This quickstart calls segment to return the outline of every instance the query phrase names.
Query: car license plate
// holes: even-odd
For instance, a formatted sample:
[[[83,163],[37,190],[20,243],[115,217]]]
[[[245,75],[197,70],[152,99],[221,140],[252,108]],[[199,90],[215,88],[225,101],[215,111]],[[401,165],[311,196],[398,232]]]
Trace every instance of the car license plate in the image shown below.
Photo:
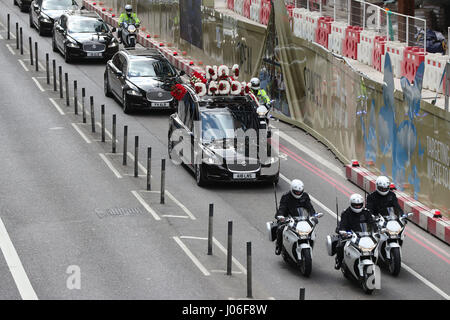
[[[101,52],[87,52],[87,56],[90,57],[101,57],[103,53]]]
[[[158,103],[154,102],[150,105],[152,105],[152,107],[169,107],[170,105],[170,103],[166,102],[162,103]]]
[[[256,179],[256,173],[240,173],[238,174],[233,174],[233,178],[238,180],[243,179]]]

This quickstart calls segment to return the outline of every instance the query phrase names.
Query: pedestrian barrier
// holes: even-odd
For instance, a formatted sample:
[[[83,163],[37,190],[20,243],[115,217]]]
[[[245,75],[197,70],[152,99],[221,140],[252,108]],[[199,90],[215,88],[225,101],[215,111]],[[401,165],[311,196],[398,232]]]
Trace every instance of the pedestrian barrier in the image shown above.
[[[390,42],[386,42],[385,47],[386,48],[385,53],[389,53],[391,61],[394,77],[399,78],[401,77],[401,63],[403,59],[403,52],[406,45],[407,44],[396,41],[388,41]],[[384,72],[384,66],[385,56],[386,55],[382,56],[381,72]]]
[[[328,49],[328,42],[329,36],[331,32],[331,23],[333,22],[333,18],[331,17],[325,16],[327,17],[320,17],[318,21],[318,26],[316,30],[316,34],[315,39],[316,43],[317,43],[323,46]]]
[[[372,66],[377,70],[381,72],[382,66],[382,57],[383,57],[385,53],[385,49],[386,37],[379,36],[375,36],[373,49],[372,54]]]
[[[227,8],[234,11],[234,0],[227,0]]]
[[[345,31],[348,25],[346,24],[347,23],[335,21],[331,23],[331,32],[329,36],[329,41],[328,48],[333,52],[342,55],[343,53],[343,45],[345,37]]]
[[[308,10],[303,8],[294,8],[293,11],[293,31],[294,35],[303,39],[306,39],[306,15],[308,12]]]
[[[370,66],[372,65],[372,59],[374,44],[374,40],[376,36],[376,33],[372,31],[364,30],[363,30],[360,35],[360,42],[357,47],[357,51],[358,61]]]
[[[316,12],[308,12],[306,16],[306,40],[313,42],[315,41],[315,36],[318,25],[319,18],[321,17],[320,13]]]
[[[413,83],[416,72],[421,62],[424,62],[426,53],[425,53],[423,48],[417,47],[407,47],[404,49],[404,53],[403,60],[401,66],[401,70],[402,76],[404,76],[408,79],[410,83]]]
[[[268,25],[269,19],[270,19],[271,5],[270,0],[262,0],[261,4],[260,21],[261,24]]]
[[[263,1],[259,0],[251,0],[250,11],[250,19],[257,22],[260,22],[261,2]]]
[[[360,33],[362,32],[362,28],[357,26],[348,26],[345,32],[345,37],[343,47],[343,55],[352,59],[357,60],[358,55],[357,48],[360,41]]]
[[[237,14],[242,15],[243,15],[243,12],[244,0],[234,0],[234,10]]]
[[[251,0],[244,0],[243,7],[243,16],[250,19],[250,12]]]
[[[444,72],[446,63],[450,57],[447,55],[443,55],[436,53],[429,53],[425,58],[425,69],[423,83],[423,88],[438,92],[439,93],[444,93],[444,80],[441,85],[442,76]]]

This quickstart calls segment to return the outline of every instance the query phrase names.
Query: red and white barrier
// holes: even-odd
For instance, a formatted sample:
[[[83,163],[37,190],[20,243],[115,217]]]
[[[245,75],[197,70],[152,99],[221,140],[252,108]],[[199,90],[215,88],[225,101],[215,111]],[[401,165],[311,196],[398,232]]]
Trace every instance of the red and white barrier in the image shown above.
[[[306,16],[306,40],[313,42],[315,41],[315,36],[318,25],[319,18],[321,17],[320,13],[316,12],[308,12]]]
[[[345,37],[345,31],[348,26],[346,23],[342,22],[337,22],[335,21],[331,23],[331,32],[329,36],[329,40],[328,47],[332,52],[342,55],[343,51],[343,44]]]
[[[372,65],[376,70],[381,72],[382,68],[382,61],[385,54],[385,49],[386,37],[379,36],[375,36],[374,43],[374,45],[372,53]]]
[[[236,1],[232,0],[227,0],[227,8],[233,11],[234,11],[234,2]]]
[[[388,41],[390,42],[386,42],[385,46],[386,50],[386,53],[389,53],[390,58],[392,66],[394,77],[399,78],[401,77],[401,63],[403,59],[403,53],[406,46],[406,45],[407,44],[396,41]],[[382,72],[384,72],[384,68],[385,54],[382,58],[381,71]]]
[[[360,43],[359,43],[357,48],[358,52],[358,58],[357,60],[367,65],[372,65],[372,53],[374,45],[374,41],[375,37],[377,34],[375,32],[371,31],[363,30],[360,35]]]
[[[417,70],[421,62],[424,62],[426,53],[425,53],[423,48],[415,47],[405,47],[404,54],[401,66],[401,70],[402,76],[404,76],[408,79],[410,83],[413,83]]]
[[[450,221],[445,218],[434,218],[435,211],[422,204],[403,192],[395,191],[399,204],[406,213],[412,212],[413,216],[409,220],[416,224],[430,233],[449,244],[450,244]],[[346,178],[367,192],[370,193],[376,190],[376,186],[375,183],[377,176],[372,173],[363,167],[348,165],[346,167]]]
[[[360,41],[360,33],[362,32],[362,28],[357,26],[348,26],[345,32],[345,37],[343,47],[343,55],[352,59],[357,60],[358,55],[357,50],[358,45]]]
[[[244,9],[243,11],[244,5],[244,0],[234,0],[234,10],[237,14],[242,15],[243,15]]]
[[[260,23],[261,1],[262,0],[251,0],[250,11],[250,19],[259,23]]]
[[[423,82],[423,88],[431,90],[439,93],[443,93],[443,82],[441,85],[441,80],[445,69],[445,65],[447,61],[448,61],[450,57],[447,55],[443,55],[436,53],[428,53],[425,58],[425,70]]]
[[[303,8],[296,8],[294,9],[293,10],[293,20],[294,22],[293,27],[293,31],[294,35],[303,39],[306,39],[306,15],[308,14],[308,10]]]
[[[328,49],[328,42],[329,36],[331,32],[331,23],[333,22],[333,18],[329,17],[325,16],[327,17],[320,17],[318,23],[317,30],[316,28],[315,42],[323,46]]]

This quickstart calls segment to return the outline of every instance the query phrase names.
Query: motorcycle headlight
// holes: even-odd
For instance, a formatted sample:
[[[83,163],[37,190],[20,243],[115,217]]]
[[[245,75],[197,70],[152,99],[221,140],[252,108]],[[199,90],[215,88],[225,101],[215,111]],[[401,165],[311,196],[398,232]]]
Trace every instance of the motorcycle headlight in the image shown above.
[[[361,246],[361,245],[358,246],[361,251],[364,252],[368,253],[374,250],[372,249],[375,249],[376,245],[376,244],[370,247]]]
[[[312,228],[311,230],[306,232],[302,232],[297,230],[297,234],[302,237],[305,237],[309,235],[312,231]]]
[[[133,25],[129,25],[127,29],[128,31],[128,32],[132,33],[136,32],[136,27]]]

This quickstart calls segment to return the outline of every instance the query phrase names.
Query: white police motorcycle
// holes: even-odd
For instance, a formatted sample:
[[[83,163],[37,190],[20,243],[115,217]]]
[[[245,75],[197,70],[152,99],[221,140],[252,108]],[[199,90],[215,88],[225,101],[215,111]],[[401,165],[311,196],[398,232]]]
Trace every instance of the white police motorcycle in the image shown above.
[[[372,294],[373,290],[380,288],[381,275],[377,266],[379,241],[378,238],[381,236],[371,226],[365,223],[360,223],[361,232],[353,232],[340,231],[339,233],[344,241],[346,241],[344,248],[344,257],[341,266],[341,270],[345,278],[352,278],[360,284],[364,292],[368,294]],[[332,256],[336,253],[336,241],[333,241],[331,236],[327,235],[327,250],[329,255]]]
[[[122,39],[122,44],[123,42],[125,48],[134,48],[136,44],[137,33],[137,29],[139,26],[139,24],[123,22],[122,25],[122,35],[121,33]]]
[[[312,252],[316,235],[315,232],[315,228],[318,223],[318,218],[322,217],[324,213],[318,213],[313,216],[309,217],[308,211],[305,208],[297,207],[298,217],[290,217],[285,220],[285,217],[277,217],[279,221],[286,222],[283,232],[282,239],[282,249],[281,254],[284,260],[288,263],[292,263],[298,267],[303,275],[307,277],[311,274],[312,268]],[[276,240],[276,231],[277,225],[273,222],[267,222],[267,229],[270,241]]]
[[[412,213],[405,214],[400,217],[396,216],[394,207],[388,207],[385,213],[379,217],[378,225],[381,230],[379,245],[380,249],[380,256],[379,263],[385,265],[393,276],[397,276],[401,269],[401,248],[405,236],[404,232],[408,217],[412,215]]]

